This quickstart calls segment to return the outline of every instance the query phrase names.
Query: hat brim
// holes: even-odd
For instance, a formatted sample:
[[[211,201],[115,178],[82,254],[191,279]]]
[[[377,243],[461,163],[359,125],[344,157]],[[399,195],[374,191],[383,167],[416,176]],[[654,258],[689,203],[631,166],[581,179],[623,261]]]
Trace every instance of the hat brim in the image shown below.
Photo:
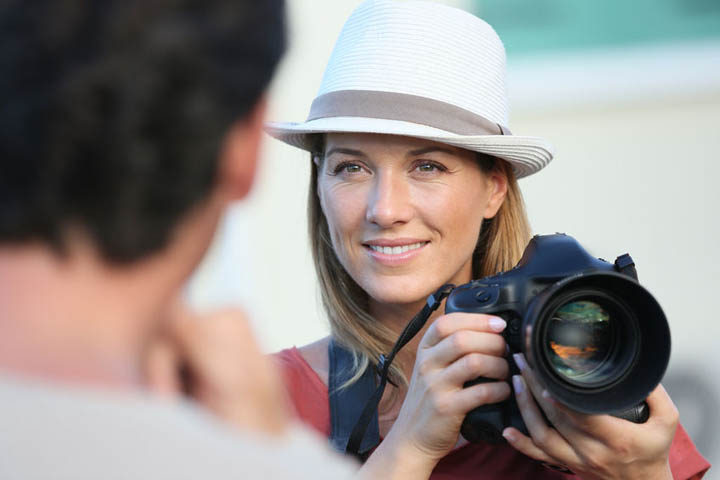
[[[507,161],[512,165],[517,178],[522,178],[537,172],[546,166],[553,158],[553,149],[551,144],[542,138],[511,135],[491,135],[463,136],[425,125],[394,120],[358,117],[328,117],[301,123],[285,123],[271,122],[266,124],[265,129],[268,134],[290,145],[310,151],[315,147],[314,134],[334,132],[363,133],[373,133],[406,136],[421,138],[495,156]]]

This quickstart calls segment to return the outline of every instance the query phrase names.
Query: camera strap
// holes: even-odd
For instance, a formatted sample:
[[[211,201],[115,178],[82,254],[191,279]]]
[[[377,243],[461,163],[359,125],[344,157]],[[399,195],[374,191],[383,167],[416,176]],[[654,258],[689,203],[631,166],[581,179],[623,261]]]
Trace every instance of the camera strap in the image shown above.
[[[379,382],[372,396],[368,399],[349,436],[344,452],[352,455],[364,462],[379,440],[379,433],[376,441],[362,444],[371,424],[377,426],[377,414],[378,406],[388,382],[389,368],[396,355],[423,327],[432,313],[440,306],[442,302],[450,293],[455,285],[448,284],[442,286],[433,294],[429,296],[423,308],[407,325],[399,337],[391,351],[387,356],[381,355],[376,369],[379,376]],[[330,416],[334,419],[338,415],[334,413]],[[372,370],[368,369],[363,376]],[[333,445],[337,439],[333,437]]]

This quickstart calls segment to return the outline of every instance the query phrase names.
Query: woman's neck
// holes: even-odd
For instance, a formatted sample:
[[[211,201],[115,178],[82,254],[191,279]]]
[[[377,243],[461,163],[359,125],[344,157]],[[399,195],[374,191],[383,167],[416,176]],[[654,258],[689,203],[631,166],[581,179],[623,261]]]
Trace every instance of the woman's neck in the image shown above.
[[[374,319],[394,331],[399,335],[416,314],[423,308],[425,301],[423,300],[407,304],[397,304],[379,303],[370,298],[369,310]]]
[[[389,304],[376,302],[370,299],[369,310],[374,319],[391,330],[399,337],[402,332],[408,324],[422,309],[426,305],[426,300],[424,299],[408,304]],[[433,323],[434,319],[443,314],[444,310],[444,301],[443,304],[432,314],[423,327],[403,348],[397,360],[405,375],[409,381],[412,373],[415,358],[419,344],[428,328]]]

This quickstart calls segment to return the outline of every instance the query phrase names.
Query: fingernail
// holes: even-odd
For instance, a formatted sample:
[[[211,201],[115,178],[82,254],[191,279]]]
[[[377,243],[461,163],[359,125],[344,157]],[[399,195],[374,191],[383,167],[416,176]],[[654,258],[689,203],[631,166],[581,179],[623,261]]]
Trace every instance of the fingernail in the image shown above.
[[[520,370],[522,371],[526,369],[526,365],[524,357],[521,353],[515,353],[517,354],[513,354],[513,357],[515,362],[519,369]]]
[[[489,320],[489,325],[492,330],[499,332],[503,331],[506,327],[506,323],[502,318],[498,317],[491,317]]]
[[[519,375],[514,375],[513,378],[513,385],[516,392],[520,394],[524,392],[525,390],[525,385],[523,380],[521,376]]]
[[[515,435],[514,435],[510,429],[505,429],[502,433],[503,437],[509,442],[514,442],[516,439]]]

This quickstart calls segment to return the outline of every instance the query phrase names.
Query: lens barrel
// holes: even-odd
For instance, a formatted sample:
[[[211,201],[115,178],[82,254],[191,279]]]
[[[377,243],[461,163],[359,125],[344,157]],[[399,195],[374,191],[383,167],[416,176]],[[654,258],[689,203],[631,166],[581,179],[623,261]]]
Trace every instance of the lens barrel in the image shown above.
[[[643,401],[660,381],[666,369],[670,352],[670,332],[663,312],[652,295],[634,280],[614,272],[598,272],[566,278],[547,288],[531,302],[524,318],[522,331],[525,354],[539,379],[553,397],[573,410],[588,414],[616,412],[630,408]]]

